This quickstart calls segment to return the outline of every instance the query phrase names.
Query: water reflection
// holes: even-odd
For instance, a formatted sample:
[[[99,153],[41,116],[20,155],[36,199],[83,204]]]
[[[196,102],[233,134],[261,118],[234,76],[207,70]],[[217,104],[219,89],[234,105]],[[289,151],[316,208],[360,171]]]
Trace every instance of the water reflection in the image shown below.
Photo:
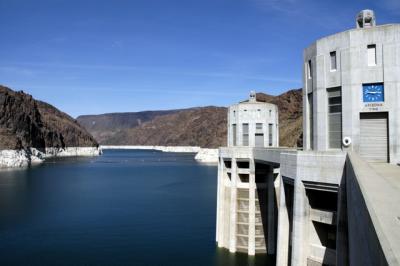
[[[26,215],[29,210],[27,205],[29,201],[28,199],[29,195],[29,187],[27,175],[28,175],[26,170],[8,170],[2,169],[0,172],[0,229],[8,226],[12,226],[16,224]]]
[[[217,172],[216,166],[198,164],[190,154],[178,154],[147,151],[106,151],[103,157],[91,158],[71,158],[50,160],[42,165],[28,169],[0,172],[0,265],[7,265],[193,265],[267,265],[270,261],[267,256],[248,257],[244,254],[231,254],[228,250],[216,248],[215,237],[215,220]]]

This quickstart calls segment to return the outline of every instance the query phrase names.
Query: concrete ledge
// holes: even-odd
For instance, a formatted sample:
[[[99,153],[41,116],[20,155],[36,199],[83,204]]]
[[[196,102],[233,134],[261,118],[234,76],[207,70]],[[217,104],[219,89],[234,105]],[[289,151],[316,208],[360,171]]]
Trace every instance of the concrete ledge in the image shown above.
[[[281,160],[281,175],[289,178],[318,183],[339,184],[342,177],[346,153],[341,151],[318,152],[316,151],[286,151],[281,153],[280,162]]]
[[[336,224],[336,212],[330,211],[321,210],[317,209],[312,209],[311,207],[310,212],[310,217],[312,221],[314,221],[327,224],[334,225]]]
[[[348,211],[349,255],[350,265],[400,265],[400,189],[389,182],[384,176],[377,174],[374,169],[357,155],[353,153],[349,153],[346,163],[346,175],[347,191]],[[399,180],[400,178],[400,167],[399,169]]]
[[[253,158],[252,148],[246,147],[223,147],[219,149],[219,156],[225,159],[225,158],[229,159],[234,158],[241,158],[248,159]]]
[[[243,146],[235,146],[233,147],[226,147],[220,148],[220,157],[225,158],[248,158],[256,160],[254,161],[266,162],[274,164],[279,165],[281,161],[281,153],[286,152],[294,152],[297,150],[283,147],[279,148],[277,147],[265,147],[267,148],[257,147],[255,148]]]
[[[258,161],[262,161],[276,164],[280,164],[281,162],[281,153],[286,152],[292,152],[296,151],[295,149],[283,148],[274,148],[270,147],[272,148],[254,148],[253,151],[254,155],[254,159]]]

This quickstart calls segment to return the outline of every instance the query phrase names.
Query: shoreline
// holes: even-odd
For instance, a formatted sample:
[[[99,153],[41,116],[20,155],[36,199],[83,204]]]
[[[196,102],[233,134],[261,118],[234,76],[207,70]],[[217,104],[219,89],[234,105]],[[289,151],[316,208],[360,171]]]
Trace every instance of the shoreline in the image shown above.
[[[42,163],[48,158],[59,157],[63,157],[94,156],[98,156],[102,154],[102,151],[100,147],[71,147],[61,148],[45,147],[45,153],[35,148],[30,148],[17,150],[11,149],[6,149],[0,150],[0,169],[10,169],[23,168]]]
[[[100,145],[101,150],[114,149],[118,149],[139,150],[156,150],[164,152],[171,152],[194,153],[198,153],[201,149],[200,147],[196,146],[163,146],[153,145],[155,146],[149,145],[143,145],[145,146],[137,145]]]
[[[218,162],[218,149],[202,148],[198,146],[153,146],[149,145],[145,146],[137,145],[100,145],[100,149],[104,150],[111,149],[115,149],[138,150],[155,150],[165,152],[188,153],[195,153],[195,160],[202,163],[217,164]]]
[[[203,148],[196,146],[149,146],[127,145],[102,145],[98,147],[75,147],[57,148],[49,147],[45,148],[43,152],[35,148],[30,148],[18,150],[8,149],[0,150],[0,169],[11,169],[24,168],[43,163],[47,159],[57,157],[61,158],[66,157],[76,157],[85,156],[89,157],[102,155],[102,150],[118,149],[116,150],[155,150],[163,152],[182,153],[191,153],[195,154],[194,159],[200,163],[211,164],[217,164],[219,151],[218,149]]]

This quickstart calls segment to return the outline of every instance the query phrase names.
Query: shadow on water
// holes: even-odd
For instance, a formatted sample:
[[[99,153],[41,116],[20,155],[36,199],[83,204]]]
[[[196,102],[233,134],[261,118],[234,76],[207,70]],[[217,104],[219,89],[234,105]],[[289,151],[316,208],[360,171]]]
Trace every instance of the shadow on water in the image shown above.
[[[275,265],[275,261],[273,256],[269,256],[266,254],[258,254],[255,256],[250,256],[244,253],[230,253],[228,249],[222,248],[217,248],[216,252],[216,256],[215,265],[221,266],[225,265],[234,266],[240,266],[245,265],[252,266],[271,265]]]

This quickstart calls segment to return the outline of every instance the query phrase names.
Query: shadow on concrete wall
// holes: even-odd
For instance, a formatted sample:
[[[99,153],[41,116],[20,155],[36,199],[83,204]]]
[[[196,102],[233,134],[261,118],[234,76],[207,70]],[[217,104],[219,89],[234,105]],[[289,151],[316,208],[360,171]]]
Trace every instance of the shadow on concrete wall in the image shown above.
[[[272,217],[268,217],[268,205],[270,204],[268,201],[269,198],[268,193],[268,177],[272,175],[273,171],[273,167],[266,164],[256,163],[256,186],[257,190],[256,192],[258,196],[264,236],[265,241],[267,250],[270,253],[276,253],[277,239],[276,235],[277,233],[277,227],[278,223],[277,219],[278,215],[278,208],[276,199],[277,197],[274,186],[271,191],[275,194],[273,196],[272,209],[273,214]],[[269,236],[268,228],[273,228],[272,232],[273,236]],[[268,243],[268,239],[273,239],[273,243]],[[268,249],[271,247],[275,247],[276,248]],[[272,186],[274,185],[272,181]]]
[[[286,207],[288,215],[289,223],[289,243],[288,252],[287,257],[288,255],[288,265],[291,266],[292,245],[292,241],[293,223],[293,213],[294,193],[294,185],[290,183],[283,182],[283,186],[285,195],[285,199]]]

